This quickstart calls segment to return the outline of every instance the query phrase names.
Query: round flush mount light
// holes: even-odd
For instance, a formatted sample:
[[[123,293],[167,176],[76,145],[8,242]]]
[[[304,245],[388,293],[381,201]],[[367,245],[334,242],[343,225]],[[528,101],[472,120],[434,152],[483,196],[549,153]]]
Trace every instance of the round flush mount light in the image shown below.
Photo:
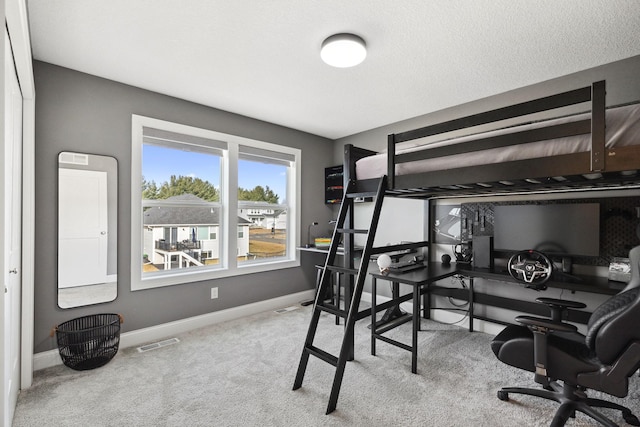
[[[366,57],[366,45],[364,40],[360,37],[353,34],[342,33],[330,36],[322,43],[321,54],[322,60],[329,65],[341,68],[353,67],[361,63]]]

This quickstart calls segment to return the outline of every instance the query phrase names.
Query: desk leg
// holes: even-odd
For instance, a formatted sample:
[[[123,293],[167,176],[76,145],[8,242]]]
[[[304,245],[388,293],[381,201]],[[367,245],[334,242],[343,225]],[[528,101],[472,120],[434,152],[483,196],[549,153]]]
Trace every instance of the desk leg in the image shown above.
[[[418,332],[420,329],[420,290],[421,286],[417,285],[413,285],[413,309],[412,318],[413,322],[412,335],[412,345],[411,349],[412,357],[412,365],[411,370],[413,374],[417,373],[417,352]]]
[[[430,319],[431,296],[429,288],[429,285],[427,285],[423,292],[423,318],[426,319]]]
[[[474,324],[473,326],[474,320],[474,293],[473,289],[474,285],[474,281],[473,277],[470,277],[469,280],[470,285],[469,286],[469,332],[473,332],[474,328]]]
[[[375,356],[376,350],[376,340],[375,336],[376,332],[376,306],[377,284],[377,279],[374,277],[372,277],[372,284],[371,307],[371,323],[370,327],[371,331],[371,355]]]

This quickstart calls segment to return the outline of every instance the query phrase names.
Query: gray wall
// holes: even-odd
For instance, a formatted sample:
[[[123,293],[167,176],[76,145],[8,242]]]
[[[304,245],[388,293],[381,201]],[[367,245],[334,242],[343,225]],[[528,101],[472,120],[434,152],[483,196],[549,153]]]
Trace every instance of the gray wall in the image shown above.
[[[133,292],[130,291],[130,247],[131,115],[136,114],[302,149],[302,238],[306,237],[306,224],[316,221],[327,224],[333,213],[323,202],[324,168],[333,165],[332,141],[302,132],[177,99],[37,61],[34,65],[36,93],[36,213],[34,349],[36,353],[56,348],[56,344],[49,334],[54,325],[85,314],[114,312],[124,315],[123,332],[130,331],[306,290],[313,288],[315,279],[314,258],[302,256],[302,267]],[[57,156],[62,150],[114,156],[118,162],[118,296],[115,302],[65,310],[58,308],[56,291],[57,205]],[[211,300],[209,293],[212,286],[219,287],[219,299]]]

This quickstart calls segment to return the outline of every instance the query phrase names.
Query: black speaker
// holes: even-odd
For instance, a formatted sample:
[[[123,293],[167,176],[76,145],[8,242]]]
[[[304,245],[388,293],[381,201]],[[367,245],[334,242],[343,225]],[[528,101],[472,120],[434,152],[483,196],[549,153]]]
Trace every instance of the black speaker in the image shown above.
[[[493,247],[493,236],[473,236],[472,249],[473,253],[472,262],[474,267],[481,268],[493,268],[494,264]]]

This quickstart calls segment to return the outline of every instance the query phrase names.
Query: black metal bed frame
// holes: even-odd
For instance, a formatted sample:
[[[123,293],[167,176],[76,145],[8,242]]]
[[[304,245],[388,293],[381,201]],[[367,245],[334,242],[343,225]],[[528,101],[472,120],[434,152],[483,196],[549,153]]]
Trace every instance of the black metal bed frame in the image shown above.
[[[611,148],[605,148],[606,104],[606,90],[605,81],[599,81],[588,86],[552,95],[395,134],[388,135],[387,164],[389,185],[387,194],[391,196],[429,199],[436,197],[448,197],[533,191],[538,192],[570,190],[584,188],[614,188],[622,186],[640,185],[640,145]],[[584,134],[591,134],[591,147],[589,151],[577,153],[436,171],[404,175],[395,175],[396,165],[403,163],[510,146]],[[571,123],[559,124],[537,129],[511,132],[505,135],[487,137],[463,143],[400,154],[396,154],[396,145],[400,143],[524,116],[590,102],[590,118]],[[369,192],[378,179],[358,181],[354,162],[375,152],[346,145],[344,159],[345,183],[354,180],[358,182],[358,190]]]

